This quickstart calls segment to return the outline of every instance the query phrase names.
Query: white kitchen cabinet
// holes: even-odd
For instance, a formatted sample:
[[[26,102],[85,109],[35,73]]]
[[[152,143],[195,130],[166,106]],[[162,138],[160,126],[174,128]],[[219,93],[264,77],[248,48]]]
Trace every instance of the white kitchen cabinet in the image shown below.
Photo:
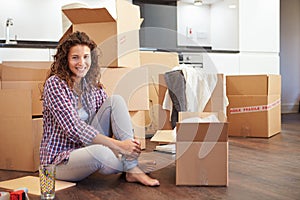
[[[279,43],[280,45],[280,0],[239,0],[239,50],[242,52],[279,52],[280,50]]]
[[[54,61],[54,56],[56,53],[57,49],[49,49],[49,59],[50,61]]]
[[[227,75],[234,75],[239,74],[239,54],[237,53],[204,53],[203,56],[203,67],[208,71],[214,72],[217,73],[221,73]]]
[[[51,61],[53,60],[51,55],[53,54],[54,50],[47,48],[0,48],[0,61]]]
[[[256,53],[258,52],[252,53],[247,53],[241,52],[239,57],[240,61],[240,74],[280,74],[280,64],[279,55],[276,53]]]

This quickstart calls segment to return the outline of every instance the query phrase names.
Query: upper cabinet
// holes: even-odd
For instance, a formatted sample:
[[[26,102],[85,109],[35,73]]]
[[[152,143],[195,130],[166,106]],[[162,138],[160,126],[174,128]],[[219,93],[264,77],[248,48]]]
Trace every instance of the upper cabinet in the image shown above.
[[[214,0],[213,2],[208,0],[203,0],[204,4],[200,6],[193,5],[190,0],[182,0],[177,2],[177,23],[178,39],[177,37],[178,46],[211,46],[213,50],[238,50],[242,52],[279,52],[280,10],[280,0]]]
[[[239,43],[240,43],[239,47],[240,51],[249,52],[279,52],[280,36],[280,0],[239,0]]]

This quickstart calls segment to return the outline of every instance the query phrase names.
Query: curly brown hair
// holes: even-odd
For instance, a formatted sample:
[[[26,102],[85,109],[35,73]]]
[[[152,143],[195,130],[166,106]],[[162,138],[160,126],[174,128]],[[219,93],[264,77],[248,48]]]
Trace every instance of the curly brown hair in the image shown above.
[[[86,33],[77,31],[70,34],[65,39],[61,41],[57,48],[56,54],[54,56],[54,61],[51,65],[51,67],[46,77],[46,80],[53,75],[55,75],[65,81],[70,88],[73,88],[74,84],[74,80],[72,77],[73,74],[68,65],[68,55],[71,47],[78,45],[86,45],[90,48],[91,52],[91,65],[86,77],[87,82],[97,87],[101,87],[100,80],[100,67],[98,63],[98,56],[99,54],[96,43],[92,40],[89,37]]]

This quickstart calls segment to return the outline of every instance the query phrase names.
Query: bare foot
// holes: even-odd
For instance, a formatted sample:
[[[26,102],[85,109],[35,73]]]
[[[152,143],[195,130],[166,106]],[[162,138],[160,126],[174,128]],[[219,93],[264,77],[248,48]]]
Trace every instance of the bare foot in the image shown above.
[[[155,170],[156,168],[156,161],[154,160],[139,160],[138,163],[138,167],[145,173],[149,173]]]
[[[126,175],[126,181],[131,182],[138,182],[146,186],[159,186],[160,184],[158,180],[156,179],[154,179],[145,174],[139,167],[134,167],[134,168],[127,172]]]

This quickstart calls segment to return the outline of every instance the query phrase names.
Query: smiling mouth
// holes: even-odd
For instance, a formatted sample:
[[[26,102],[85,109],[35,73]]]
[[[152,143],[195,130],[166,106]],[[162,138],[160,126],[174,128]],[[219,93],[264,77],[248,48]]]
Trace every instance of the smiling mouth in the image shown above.
[[[82,72],[86,70],[86,67],[81,67],[83,68],[76,67],[76,70],[80,72]]]

